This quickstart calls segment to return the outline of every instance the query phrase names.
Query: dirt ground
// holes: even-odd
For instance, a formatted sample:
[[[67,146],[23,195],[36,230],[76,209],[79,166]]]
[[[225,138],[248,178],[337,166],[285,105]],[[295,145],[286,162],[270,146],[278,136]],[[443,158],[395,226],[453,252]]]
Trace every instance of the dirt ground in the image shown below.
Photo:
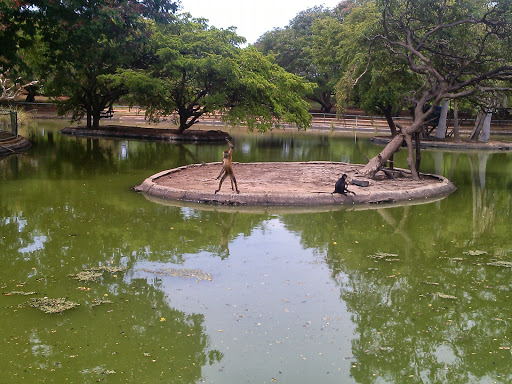
[[[237,205],[325,205],[383,203],[440,197],[455,191],[453,184],[443,177],[423,174],[419,181],[415,181],[407,174],[390,180],[382,173],[374,180],[368,180],[360,176],[358,172],[362,165],[333,162],[312,162],[232,163],[240,193],[232,192],[229,177],[225,180],[219,193],[214,193],[219,184],[217,177],[221,170],[221,163],[195,164],[161,172],[148,178],[135,189],[146,194],[166,199],[218,204]],[[346,195],[332,194],[336,182],[345,172],[350,180],[366,180],[370,182],[368,187],[353,185],[348,186],[351,192]]]

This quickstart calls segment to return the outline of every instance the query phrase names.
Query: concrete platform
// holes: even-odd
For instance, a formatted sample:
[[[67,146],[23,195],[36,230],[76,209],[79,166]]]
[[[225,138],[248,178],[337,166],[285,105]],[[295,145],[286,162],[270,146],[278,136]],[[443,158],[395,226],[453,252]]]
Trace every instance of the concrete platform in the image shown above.
[[[214,193],[220,183],[216,179],[221,169],[221,162],[217,163],[195,164],[163,171],[149,177],[134,189],[149,196],[172,201],[192,202],[204,204],[258,206],[301,206],[305,207],[318,206],[380,204],[419,201],[444,197],[457,189],[448,179],[436,175],[422,174],[419,181],[412,180],[408,171],[402,169],[403,177],[388,179],[383,173],[377,174],[376,180],[369,180],[369,187],[350,185],[348,189],[356,194],[332,194],[336,182],[343,173],[348,174],[348,179],[365,180],[357,173],[364,165],[335,162],[286,162],[264,163],[233,163],[233,167],[240,193],[232,192],[229,177],[225,180],[219,193]]]

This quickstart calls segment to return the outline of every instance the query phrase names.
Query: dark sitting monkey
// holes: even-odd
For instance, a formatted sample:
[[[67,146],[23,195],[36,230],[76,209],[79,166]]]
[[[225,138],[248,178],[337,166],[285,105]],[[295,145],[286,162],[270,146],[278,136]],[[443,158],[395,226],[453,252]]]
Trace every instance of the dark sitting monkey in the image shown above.
[[[346,192],[351,193],[355,195],[355,193],[351,191],[348,190],[347,185],[348,182],[346,181],[347,177],[346,173],[345,175],[344,173],[341,178],[337,181],[335,185],[335,189],[331,194],[337,193],[341,194],[346,195]]]
[[[234,146],[227,138],[226,140],[230,148],[230,149],[223,152],[222,169],[217,179],[221,178],[218,189],[215,192],[215,194],[220,191],[222,184],[228,175],[230,177],[232,190],[236,190],[237,193],[240,193],[238,189],[236,179],[233,171],[232,164],[232,151]],[[233,185],[234,182],[234,187]]]

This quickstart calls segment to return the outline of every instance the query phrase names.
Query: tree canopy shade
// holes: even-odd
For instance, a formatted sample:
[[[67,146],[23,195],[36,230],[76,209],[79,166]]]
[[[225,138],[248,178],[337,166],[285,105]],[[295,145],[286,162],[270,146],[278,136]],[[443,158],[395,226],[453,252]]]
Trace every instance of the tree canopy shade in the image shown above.
[[[472,95],[511,91],[504,83],[512,79],[512,64],[510,55],[512,24],[512,5],[510,1],[458,0],[453,1],[441,0],[417,0],[413,2],[405,0],[377,0],[377,4],[381,7],[383,32],[375,36],[375,42],[382,42],[394,60],[407,67],[422,79],[422,85],[411,99],[414,103],[414,118],[411,126],[403,127],[401,131],[378,156],[370,160],[363,171],[367,175],[372,177],[400,147],[405,140],[409,151],[408,162],[414,178],[418,177],[415,165],[412,143],[412,135],[420,132],[427,118],[443,99],[466,97]]]
[[[310,124],[311,117],[308,112],[308,104],[301,97],[311,90],[311,86],[299,77],[288,73],[253,48],[241,49],[238,45],[245,41],[231,29],[220,29],[209,27],[204,19],[193,19],[186,13],[176,23],[165,26],[154,25],[157,30],[152,40],[153,49],[155,53],[154,61],[144,69],[119,71],[116,76],[111,76],[119,86],[126,86],[130,91],[129,98],[131,103],[144,107],[148,118],[154,122],[164,117],[175,113],[180,133],[191,127],[205,113],[222,113],[225,121],[232,123],[246,123],[251,130],[255,127],[263,131],[284,122],[296,124],[301,129]]]
[[[86,115],[88,127],[98,128],[102,110],[108,107],[126,93],[126,89],[108,80],[106,75],[115,73],[119,68],[143,67],[149,58],[147,47],[151,32],[148,26],[149,18],[170,22],[173,16],[170,11],[176,10],[176,2],[165,0],[122,0],[118,1],[102,0],[87,2],[80,0],[59,1],[45,0],[37,0],[30,3],[32,11],[35,15],[42,42],[46,47],[45,53],[48,66],[47,71],[53,74],[45,86],[46,92],[56,98],[60,113],[72,112],[72,120],[79,120]]]

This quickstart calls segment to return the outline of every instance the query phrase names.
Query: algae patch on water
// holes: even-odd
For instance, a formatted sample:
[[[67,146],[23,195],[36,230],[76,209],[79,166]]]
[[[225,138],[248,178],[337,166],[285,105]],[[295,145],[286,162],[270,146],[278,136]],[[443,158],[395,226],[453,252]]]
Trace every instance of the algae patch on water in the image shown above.
[[[124,267],[120,267],[110,266],[101,265],[103,266],[95,267],[94,267],[86,269],[88,271],[102,271],[112,273],[116,273],[125,271],[128,268]]]
[[[366,256],[369,258],[376,260],[383,260],[389,262],[400,261],[397,254],[388,253],[382,252],[377,252],[377,253],[370,255]]]
[[[116,273],[121,272],[126,270],[126,267],[122,267],[108,266],[103,265],[103,266],[88,268],[76,274],[70,274],[71,278],[83,281],[96,281],[98,278],[103,276],[103,272]]]
[[[66,310],[72,309],[80,305],[75,302],[66,300],[65,298],[59,298],[53,299],[45,297],[41,298],[33,298],[29,301],[24,304],[20,304],[19,307],[24,307],[27,305],[31,307],[39,309],[44,312],[52,314],[55,313],[60,313]]]
[[[98,306],[104,304],[110,304],[114,303],[110,300],[106,299],[93,299],[92,302],[92,307]]]
[[[5,296],[18,295],[26,296],[29,295],[37,294],[37,292],[32,291],[28,292],[22,291],[12,291],[8,292],[4,292],[4,294]]]
[[[439,292],[437,292],[433,295],[439,298],[452,300],[456,300],[458,298],[455,296],[446,294]]]
[[[489,254],[485,251],[481,250],[468,250],[470,251],[466,251],[462,253],[467,254],[471,256],[481,256]]]
[[[491,261],[493,262],[484,263],[480,263],[476,265],[493,266],[509,268],[512,268],[512,262],[502,261]]]
[[[154,274],[161,276],[170,276],[186,278],[193,278],[197,280],[205,280],[212,281],[212,275],[204,272],[198,269],[181,269],[165,268],[159,270],[141,269],[142,271]]]
[[[98,279],[99,277],[103,276],[103,274],[98,272],[94,272],[89,270],[85,270],[76,274],[72,274],[68,275],[70,276],[74,279],[76,279],[82,281],[94,281]]]

